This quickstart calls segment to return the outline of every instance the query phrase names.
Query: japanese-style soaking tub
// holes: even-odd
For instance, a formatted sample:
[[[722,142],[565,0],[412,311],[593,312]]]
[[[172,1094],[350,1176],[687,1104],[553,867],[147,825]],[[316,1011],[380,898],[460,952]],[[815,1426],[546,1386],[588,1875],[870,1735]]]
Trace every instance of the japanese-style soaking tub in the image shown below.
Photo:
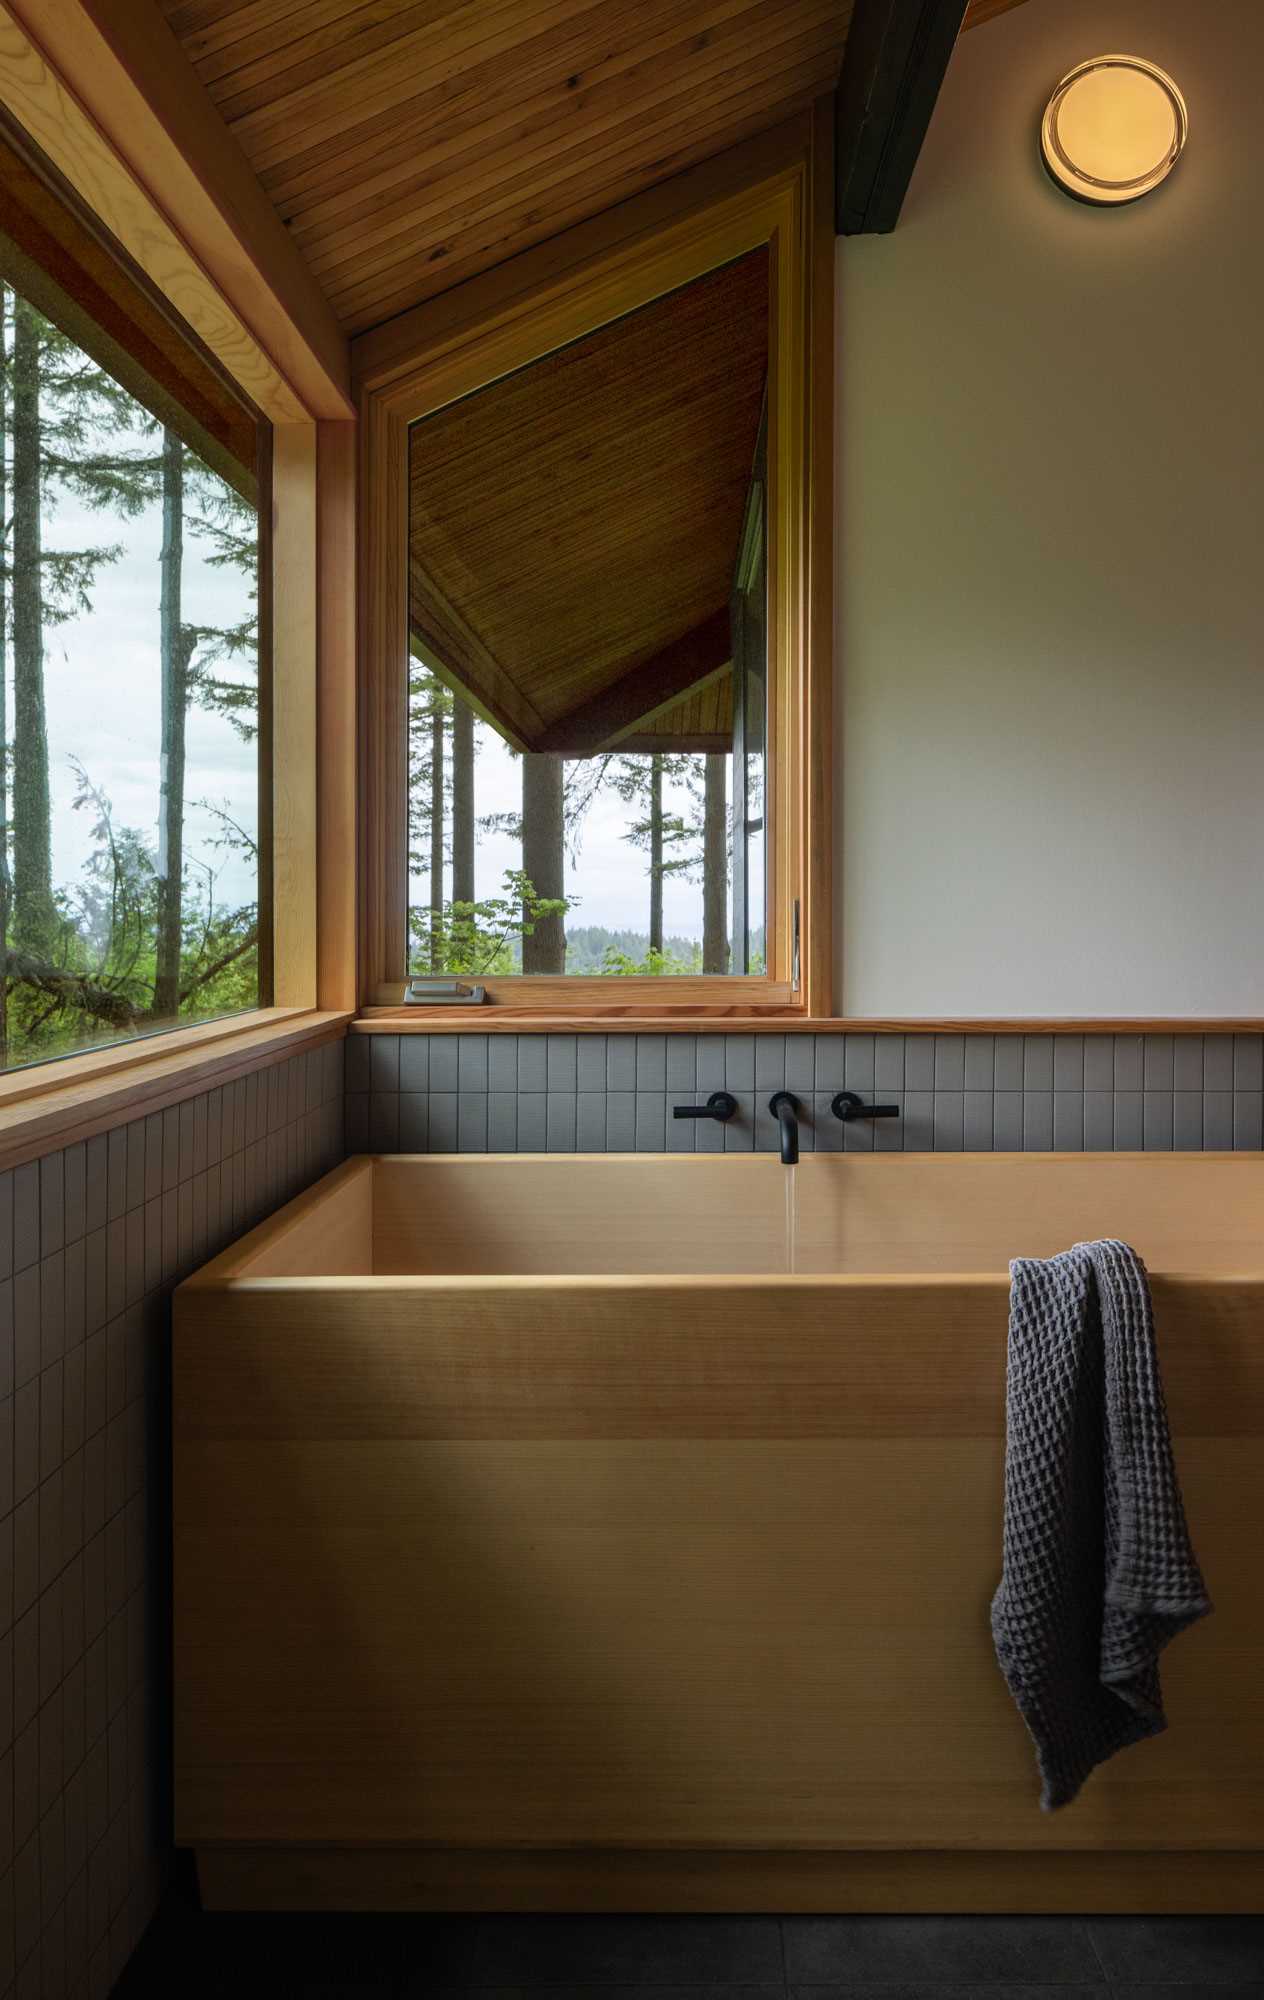
[[[188,1281],[176,1295],[174,1368],[176,1837],[196,1848],[207,1902],[241,1906],[936,1909],[1260,1909],[1264,1872],[1264,1160],[1258,1155],[810,1156],[791,1172],[772,1155],[367,1157],[351,1160]],[[1165,1655],[1170,1732],[1113,1760],[1067,1811],[1041,1814],[1032,1749],[993,1659],[987,1612],[1000,1561],[1008,1260],[1101,1234],[1127,1238],[1148,1260],[1179,1470],[1216,1613]]]

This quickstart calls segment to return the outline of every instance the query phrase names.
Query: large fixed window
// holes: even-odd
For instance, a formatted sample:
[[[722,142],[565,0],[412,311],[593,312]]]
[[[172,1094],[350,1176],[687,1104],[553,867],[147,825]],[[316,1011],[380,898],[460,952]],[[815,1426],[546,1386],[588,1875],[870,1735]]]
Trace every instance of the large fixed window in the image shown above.
[[[752,149],[740,149],[638,229],[632,203],[609,222],[609,243],[585,231],[572,262],[560,243],[541,253],[538,290],[523,258],[504,298],[484,284],[410,316],[415,351],[394,331],[379,382],[366,365],[365,599],[368,681],[364,720],[364,987],[371,1006],[409,1004],[429,978],[478,980],[492,1005],[548,1014],[828,1010],[829,452],[828,132],[810,117]]]
[[[0,605],[0,945],[0,1067],[7,1069],[257,1007],[262,1002],[260,753],[268,719],[261,713],[258,452],[267,435],[172,324],[57,207],[50,189],[14,156],[14,235],[0,236],[0,514],[4,534]]]

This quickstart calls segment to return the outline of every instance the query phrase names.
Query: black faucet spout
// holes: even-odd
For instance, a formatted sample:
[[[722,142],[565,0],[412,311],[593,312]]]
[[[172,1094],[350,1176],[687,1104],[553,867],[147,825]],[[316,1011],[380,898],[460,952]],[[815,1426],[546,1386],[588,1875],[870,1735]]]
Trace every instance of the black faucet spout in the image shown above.
[[[802,1108],[798,1099],[789,1091],[783,1090],[774,1094],[769,1101],[769,1111],[779,1120],[780,1134],[780,1154],[782,1165],[795,1166],[799,1158],[799,1115]]]

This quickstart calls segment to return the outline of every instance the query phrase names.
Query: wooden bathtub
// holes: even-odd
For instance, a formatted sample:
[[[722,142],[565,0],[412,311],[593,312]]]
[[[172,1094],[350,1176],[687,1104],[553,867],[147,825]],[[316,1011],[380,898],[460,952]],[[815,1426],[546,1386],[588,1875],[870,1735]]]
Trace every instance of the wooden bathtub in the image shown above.
[[[773,1156],[359,1158],[342,1167],[179,1288],[174,1311],[176,1837],[197,1849],[205,1899],[219,1906],[892,1909],[1264,1909],[1264,1160],[1258,1155],[812,1156],[790,1176]],[[1000,1549],[1008,1259],[1105,1233],[1130,1239],[1149,1262],[1180,1475],[1217,1613],[1167,1653],[1168,1735],[1122,1754],[1060,1815],[1041,1814],[1032,1749],[994,1663],[987,1617]]]

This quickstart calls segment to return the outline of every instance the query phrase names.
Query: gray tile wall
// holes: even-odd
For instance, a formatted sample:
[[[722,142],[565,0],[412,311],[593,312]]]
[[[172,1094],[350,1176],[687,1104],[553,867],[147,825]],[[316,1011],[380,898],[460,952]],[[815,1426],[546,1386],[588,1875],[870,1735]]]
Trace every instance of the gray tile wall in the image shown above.
[[[170,1294],[179,1279],[343,1157],[344,1044],[337,1042],[260,1067],[240,1079],[0,1175],[0,1995],[20,2000],[103,2000],[153,1912],[170,1854],[167,1637],[169,1617],[169,1449],[166,1393]]]
[[[804,1150],[1158,1150],[1259,1149],[1264,1141],[1264,1035],[782,1034],[354,1035],[347,1042],[347,1151],[668,1151],[776,1149],[777,1129],[766,1100],[783,1085],[802,1098]],[[842,1086],[901,1107],[900,1119],[843,1126],[829,1112],[830,1097]],[[701,1100],[721,1086],[739,1098],[739,1114],[728,1125],[672,1119],[673,1104]]]

